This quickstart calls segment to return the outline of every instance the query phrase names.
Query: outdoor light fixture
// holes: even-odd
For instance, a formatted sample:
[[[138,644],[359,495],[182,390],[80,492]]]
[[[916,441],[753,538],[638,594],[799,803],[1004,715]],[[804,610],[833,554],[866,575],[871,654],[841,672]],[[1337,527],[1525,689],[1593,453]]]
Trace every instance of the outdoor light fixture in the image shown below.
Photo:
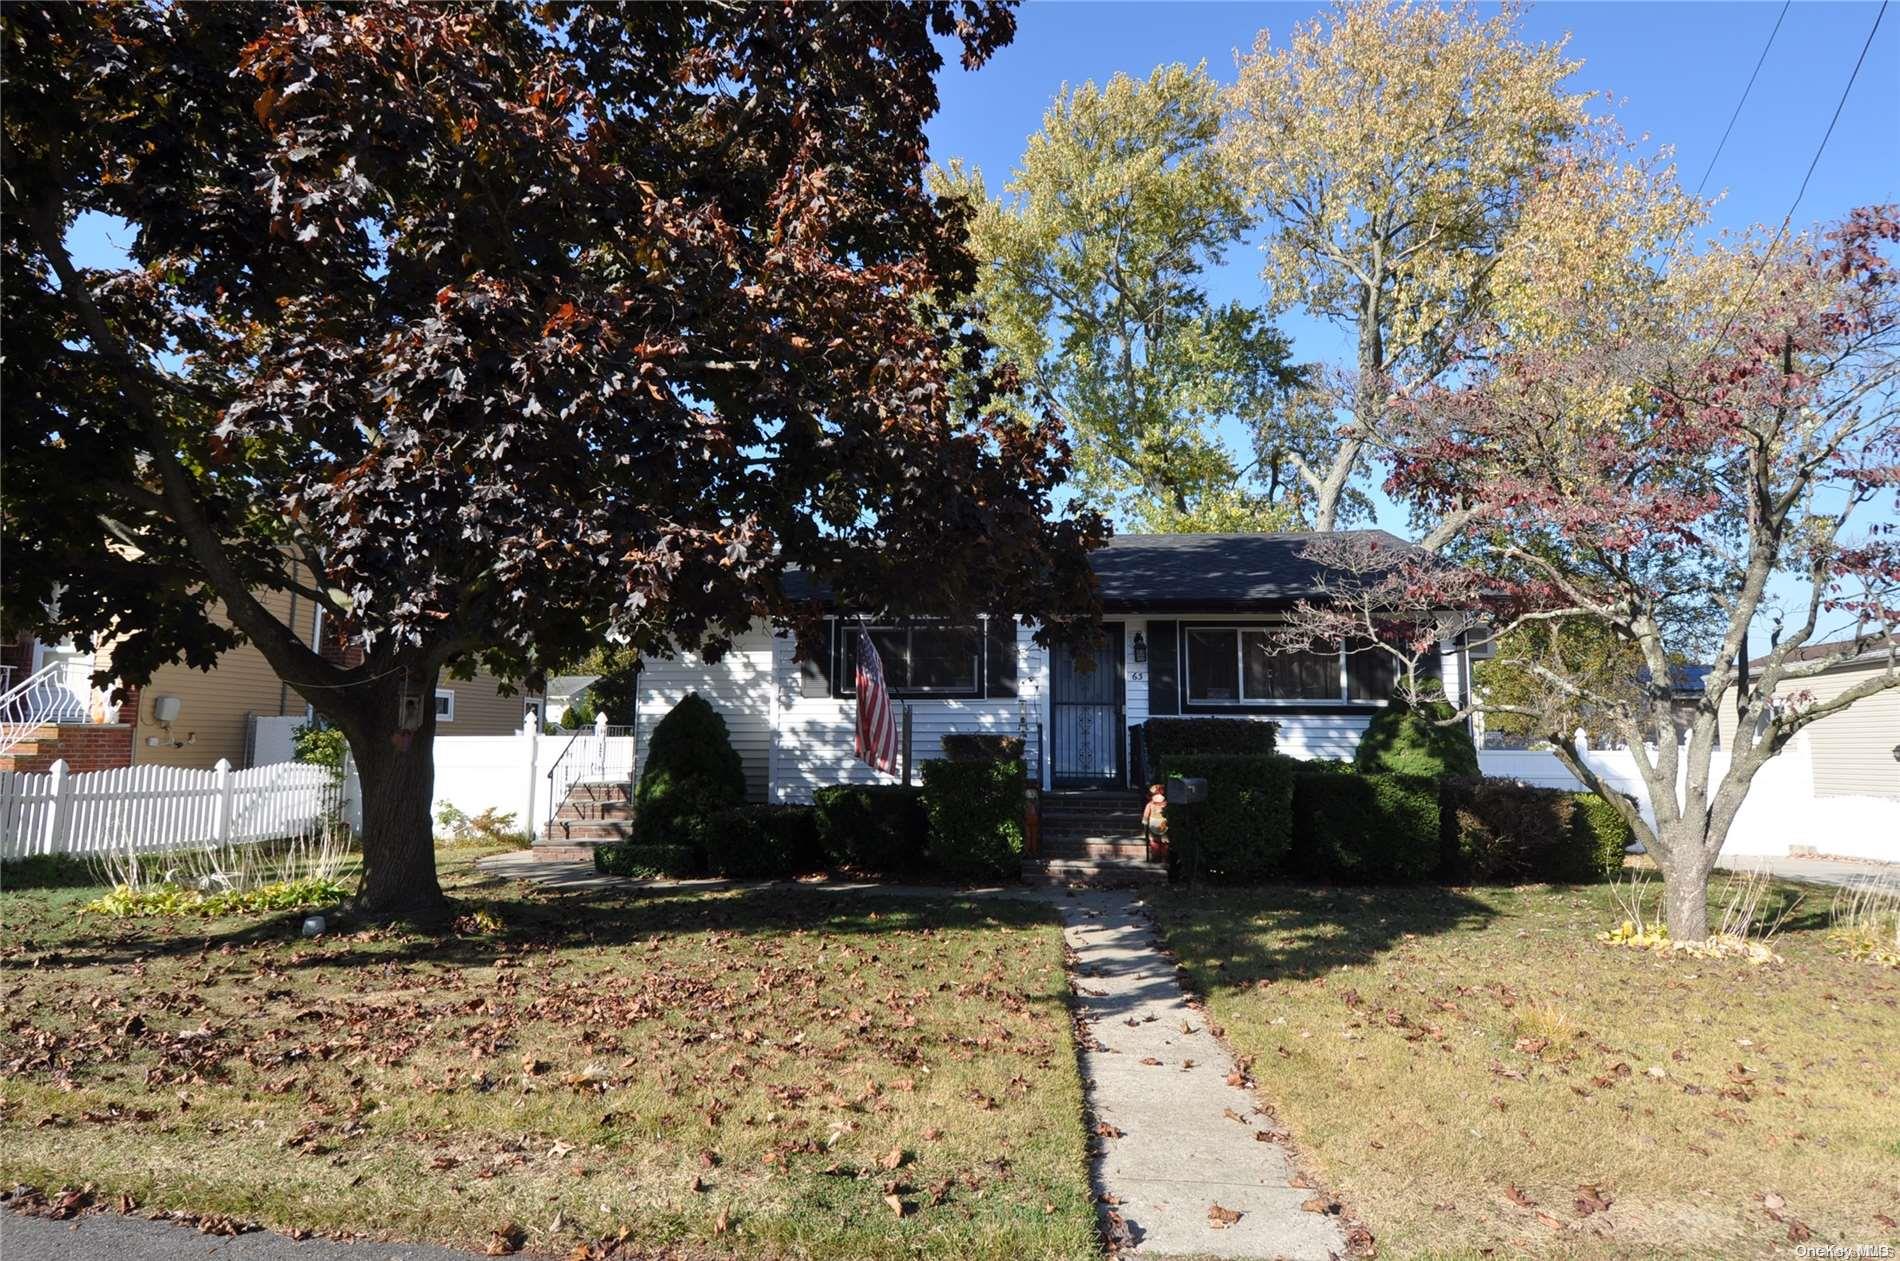
[[[1148,650],[1146,641],[1142,632],[1136,632],[1133,639],[1132,651],[1134,663],[1146,663],[1148,659]]]

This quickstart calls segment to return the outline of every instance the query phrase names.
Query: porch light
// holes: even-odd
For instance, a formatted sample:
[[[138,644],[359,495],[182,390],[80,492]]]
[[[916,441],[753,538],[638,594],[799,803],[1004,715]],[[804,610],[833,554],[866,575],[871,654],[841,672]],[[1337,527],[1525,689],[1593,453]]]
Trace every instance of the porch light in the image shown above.
[[[1139,664],[1146,663],[1148,659],[1148,648],[1143,633],[1138,631],[1134,635],[1132,647],[1133,661]]]

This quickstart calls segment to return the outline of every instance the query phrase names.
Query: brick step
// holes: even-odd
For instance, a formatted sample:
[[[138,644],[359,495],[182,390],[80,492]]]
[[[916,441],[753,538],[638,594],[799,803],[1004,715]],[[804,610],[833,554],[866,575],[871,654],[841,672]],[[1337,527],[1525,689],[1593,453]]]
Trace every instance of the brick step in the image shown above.
[[[554,817],[558,820],[580,820],[631,819],[633,815],[633,803],[625,800],[578,800],[569,796],[557,810]]]
[[[598,801],[632,801],[634,786],[622,780],[605,781],[577,781],[567,788],[567,800],[584,799]]]
[[[1050,818],[1044,815],[1039,822],[1040,831],[1045,834],[1068,833],[1080,835],[1139,835],[1143,827],[1138,817],[1086,819],[1082,818]]]
[[[1167,871],[1163,865],[1129,861],[1055,858],[1047,860],[1026,860],[1023,866],[1023,877],[1026,883],[1037,885],[1100,885],[1159,884],[1167,882]]]
[[[1088,841],[1054,841],[1044,838],[1039,843],[1039,857],[1046,859],[1070,859],[1146,861],[1147,847],[1145,841],[1137,840],[1115,841],[1094,840]]]
[[[595,846],[591,844],[558,844],[537,841],[531,848],[531,856],[535,861],[554,862],[576,861],[592,863]]]
[[[544,831],[544,839],[556,843],[579,842],[607,843],[627,840],[631,836],[632,826],[628,820],[557,820],[548,825]]]

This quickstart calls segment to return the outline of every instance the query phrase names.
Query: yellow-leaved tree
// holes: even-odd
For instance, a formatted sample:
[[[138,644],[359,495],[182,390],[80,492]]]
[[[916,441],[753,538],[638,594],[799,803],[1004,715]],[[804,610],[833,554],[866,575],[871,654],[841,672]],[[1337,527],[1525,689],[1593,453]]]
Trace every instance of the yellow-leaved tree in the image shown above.
[[[1315,528],[1332,530],[1364,464],[1377,453],[1392,399],[1453,375],[1475,342],[1574,337],[1577,308],[1604,294],[1657,283],[1657,261],[1701,211],[1677,186],[1666,155],[1640,156],[1609,119],[1591,113],[1591,96],[1565,86],[1582,63],[1566,58],[1563,44],[1529,44],[1518,37],[1519,6],[1485,17],[1473,7],[1343,0],[1278,44],[1263,30],[1229,93],[1220,149],[1266,230],[1263,275],[1271,310],[1297,309],[1342,326],[1353,346],[1350,364],[1309,378],[1324,395],[1290,402],[1290,428],[1309,431],[1315,410],[1334,418],[1327,441],[1292,461],[1311,491]],[[1421,525],[1427,547],[1436,547],[1456,534],[1457,513]]]
[[[1294,380],[1285,341],[1256,306],[1212,298],[1205,277],[1251,226],[1240,191],[1214,149],[1221,127],[1221,88],[1201,67],[1159,66],[1144,80],[1117,73],[1105,83],[1062,88],[998,198],[990,195],[980,172],[954,162],[933,174],[937,192],[968,202],[987,332],[1003,357],[1027,378],[1063,421],[1074,446],[1075,487],[1084,501],[1111,512],[1124,527],[1165,532],[1252,529],[1300,520],[1302,489],[1272,457],[1243,461],[1221,438],[1224,421],[1255,429]]]

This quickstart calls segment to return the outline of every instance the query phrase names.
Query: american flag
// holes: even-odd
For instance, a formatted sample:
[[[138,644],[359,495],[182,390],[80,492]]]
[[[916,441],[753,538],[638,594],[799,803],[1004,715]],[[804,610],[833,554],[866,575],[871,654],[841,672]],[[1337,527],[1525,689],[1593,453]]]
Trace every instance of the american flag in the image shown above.
[[[886,684],[882,664],[868,632],[860,632],[857,637],[855,668],[856,717],[855,752],[858,758],[878,770],[889,773],[896,768],[898,757],[898,735],[896,718]]]

